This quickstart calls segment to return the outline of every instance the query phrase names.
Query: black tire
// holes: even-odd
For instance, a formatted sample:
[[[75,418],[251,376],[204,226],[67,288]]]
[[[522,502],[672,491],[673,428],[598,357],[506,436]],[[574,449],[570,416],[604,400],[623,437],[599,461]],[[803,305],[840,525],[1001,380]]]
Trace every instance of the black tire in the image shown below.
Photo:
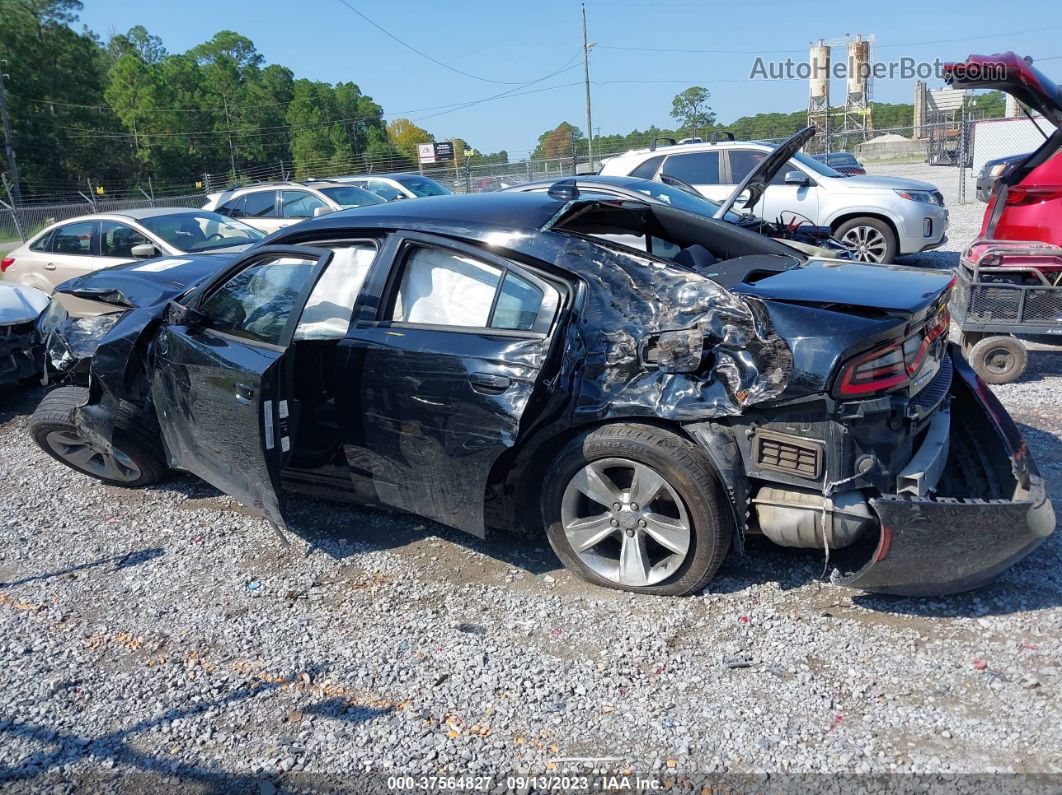
[[[732,512],[720,477],[704,454],[692,443],[677,434],[649,425],[618,423],[600,427],[573,440],[561,451],[549,470],[542,500],[542,513],[550,544],[564,565],[583,579],[604,587],[656,595],[679,596],[699,592],[720,567],[729,549],[733,530]],[[623,585],[601,576],[583,562],[567,539],[561,515],[564,493],[569,483],[588,463],[603,459],[624,459],[653,468],[681,498],[691,525],[689,550],[673,574],[657,583],[643,586]]]
[[[853,257],[860,261],[869,262],[892,263],[898,252],[898,242],[896,234],[887,222],[871,217],[857,217],[844,222],[837,227],[834,234],[852,253]],[[872,230],[882,237],[884,248],[880,256],[868,257],[861,253],[857,241],[852,239],[861,237],[860,228]]]
[[[169,472],[156,423],[148,420],[130,404],[122,402],[113,433],[113,448],[136,467],[126,478],[108,477],[85,466],[80,466],[64,457],[55,445],[53,433],[80,436],[73,420],[74,409],[87,401],[88,389],[84,387],[61,387],[47,393],[31,417],[30,432],[38,446],[56,460],[71,468],[109,484],[133,488],[151,485],[164,479]]]
[[[1025,371],[1028,361],[1028,355],[1023,343],[1014,337],[1002,335],[984,337],[969,349],[968,359],[972,367],[987,384],[1006,384],[1017,380]]]

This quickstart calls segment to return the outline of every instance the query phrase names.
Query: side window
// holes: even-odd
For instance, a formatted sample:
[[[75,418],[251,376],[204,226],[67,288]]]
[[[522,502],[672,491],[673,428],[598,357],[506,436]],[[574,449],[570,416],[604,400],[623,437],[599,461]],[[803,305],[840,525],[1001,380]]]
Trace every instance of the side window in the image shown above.
[[[282,218],[310,218],[314,216],[314,210],[319,207],[328,207],[326,203],[309,192],[294,190],[284,190],[282,194]]]
[[[246,196],[241,196],[228,201],[217,208],[218,213],[226,216],[236,218],[245,217],[244,207],[246,203]]]
[[[504,276],[491,321],[490,327],[498,329],[529,330],[534,329],[543,300],[543,290],[535,285],[509,271]]]
[[[407,254],[391,317],[392,321],[470,328],[540,331],[548,329],[560,297],[552,287],[543,287],[509,270],[486,263],[457,252],[425,246],[414,246]]]
[[[275,207],[276,191],[270,190],[252,192],[245,195],[245,203],[241,208],[247,217],[256,217],[261,218],[276,217]]]
[[[664,164],[662,173],[676,177],[691,185],[714,185],[720,183],[719,162],[719,154],[716,150],[709,152],[698,152],[668,156]]]
[[[630,172],[629,176],[647,179],[653,179],[661,163],[666,156],[664,155],[658,155],[647,160]]]
[[[381,180],[377,180],[373,179],[366,182],[365,188],[374,193],[387,201],[391,201],[400,198],[402,198],[406,195],[390,184]]]
[[[133,258],[132,247],[138,245],[150,242],[144,235],[124,224],[111,221],[101,221],[100,242],[100,251],[102,256],[109,257],[124,257]]]
[[[756,167],[767,157],[767,153],[754,150],[742,150],[732,149],[728,151],[731,176],[730,184],[738,184]],[[795,168],[791,162],[772,177],[770,184],[775,185],[784,184],[784,177],[786,172]]]
[[[67,224],[57,229],[53,235],[52,252],[59,253],[81,255],[90,255],[94,253],[93,239],[96,233],[97,221],[86,221]]]
[[[310,276],[315,264],[314,260],[282,256],[259,261],[240,271],[209,295],[198,309],[209,318],[211,328],[254,341],[278,344],[300,293]]]
[[[377,251],[376,246],[367,242],[359,242],[348,246],[334,246],[332,259],[311,292],[294,335],[294,340],[337,339],[344,337],[349,327],[355,303]]]
[[[52,230],[41,237],[31,244],[30,249],[39,252],[47,252],[51,250],[51,244],[57,230]]]

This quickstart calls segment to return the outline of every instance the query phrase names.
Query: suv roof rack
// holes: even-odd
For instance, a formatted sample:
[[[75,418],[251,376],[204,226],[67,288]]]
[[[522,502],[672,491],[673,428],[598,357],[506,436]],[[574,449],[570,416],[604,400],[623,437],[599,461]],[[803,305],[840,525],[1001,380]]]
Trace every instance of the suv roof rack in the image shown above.
[[[733,132],[728,130],[721,130],[717,131],[713,131],[709,137],[710,143],[714,144],[719,142],[721,136],[725,136],[727,140],[732,142],[735,141],[735,136]]]
[[[676,139],[669,137],[657,137],[651,140],[649,147],[649,151],[655,151],[660,140],[666,142],[666,145],[672,146],[676,145]]]

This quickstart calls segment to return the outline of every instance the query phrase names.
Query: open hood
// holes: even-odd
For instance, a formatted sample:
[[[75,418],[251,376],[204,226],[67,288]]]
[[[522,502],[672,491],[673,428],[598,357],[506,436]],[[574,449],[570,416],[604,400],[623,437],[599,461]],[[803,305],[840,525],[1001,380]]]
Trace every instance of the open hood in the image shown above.
[[[749,191],[749,197],[744,206],[745,209],[751,210],[761,197],[770,181],[788,162],[815,134],[816,130],[815,126],[810,126],[791,136],[780,144],[754,169],[734,189],[715,214],[715,219],[723,219],[727,212],[731,210],[742,193]]]
[[[1062,89],[1053,81],[1033,67],[1031,63],[1011,52],[991,55],[971,55],[963,62],[945,63],[944,68],[945,83],[956,89],[987,89],[1000,90],[1013,96],[1022,103],[1038,112],[1057,127],[1062,127]]]

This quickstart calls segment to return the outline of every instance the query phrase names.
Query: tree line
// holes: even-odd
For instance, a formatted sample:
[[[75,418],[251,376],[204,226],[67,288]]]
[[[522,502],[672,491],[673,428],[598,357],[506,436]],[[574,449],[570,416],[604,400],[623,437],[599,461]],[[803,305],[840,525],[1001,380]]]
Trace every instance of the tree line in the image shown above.
[[[416,144],[434,141],[434,135],[407,119],[385,120],[383,107],[351,81],[330,83],[299,78],[286,66],[266,63],[249,38],[227,30],[182,53],[169,53],[160,38],[139,25],[104,39],[84,26],[76,30],[80,0],[0,0],[0,58],[7,60],[7,98],[24,194],[57,194],[88,182],[111,186],[151,185],[189,190],[204,172],[239,181],[269,171],[297,178],[332,175],[355,169],[396,170],[416,169]],[[806,124],[806,111],[746,115],[725,126],[718,124],[707,89],[694,85],[674,97],[672,110],[675,126],[595,136],[594,151],[598,155],[646,145],[653,137],[706,136],[725,127],[741,139],[772,139],[788,135]],[[542,133],[530,158],[585,158],[589,145],[582,130],[566,121]],[[875,129],[909,126],[913,120],[912,105],[873,103]],[[509,152],[479,153],[463,139],[454,139],[459,164],[508,164]],[[1001,115],[1002,96],[989,94],[972,100],[985,115]]]

